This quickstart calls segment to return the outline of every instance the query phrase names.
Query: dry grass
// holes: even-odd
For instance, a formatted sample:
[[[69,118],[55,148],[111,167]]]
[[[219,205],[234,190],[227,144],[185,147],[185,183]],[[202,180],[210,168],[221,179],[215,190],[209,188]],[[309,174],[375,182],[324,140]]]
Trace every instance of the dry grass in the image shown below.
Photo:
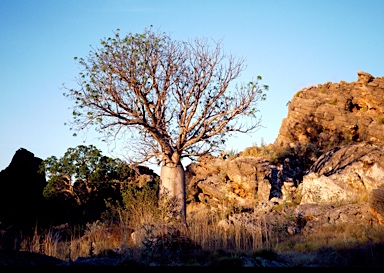
[[[32,238],[26,238],[22,241],[20,250],[39,253],[54,257],[67,261],[74,260],[79,257],[85,257],[94,256],[97,254],[101,254],[107,250],[120,248],[124,242],[122,234],[120,231],[120,227],[107,227],[101,222],[98,221],[87,225],[84,236],[72,234],[69,240],[62,240],[58,233],[56,233],[51,230],[47,232],[41,232],[41,234],[35,233]]]
[[[201,214],[197,217],[191,217],[188,224],[190,232],[190,238],[195,242],[202,247],[202,249],[210,252],[214,252],[220,250],[249,253],[261,248],[271,248],[277,243],[276,235],[270,227],[268,227],[265,221],[260,220],[260,222],[255,225],[255,229],[251,232],[243,226],[239,225],[227,226],[218,224],[226,218],[224,218],[213,212],[208,212],[210,213]]]
[[[384,231],[383,227],[377,226],[372,226],[368,224],[354,225],[346,223],[331,225],[327,227],[322,227],[317,231],[306,236],[302,234],[298,234],[290,237],[278,244],[275,249],[282,252],[293,250],[304,253],[316,251],[324,248],[331,247],[338,249],[352,249],[365,244],[369,244],[384,243]]]
[[[108,224],[98,221],[87,225],[83,236],[77,235],[72,235],[69,241],[62,241],[61,238],[50,231],[44,234],[38,235],[37,233],[30,239],[24,239],[22,250],[41,253],[67,261],[75,260],[79,257],[106,256],[111,250],[130,251],[129,255],[139,258],[140,254],[138,248],[133,242],[130,235],[133,230],[131,227],[143,227],[143,220],[148,220],[147,225],[155,225],[155,219],[159,219],[157,215],[147,215],[137,223],[131,223],[129,219],[135,219],[137,222],[138,217],[125,218],[122,216],[119,223]],[[202,251],[207,251],[211,253],[223,250],[230,253],[251,253],[259,249],[270,249],[279,241],[273,231],[267,228],[267,224],[261,221],[255,231],[251,232],[240,226],[233,226],[227,229],[219,226],[219,221],[223,219],[218,213],[208,213],[195,217],[190,217],[188,224],[188,230],[182,234],[188,237]],[[167,234],[168,230],[158,230],[156,234]]]
[[[50,231],[46,233],[38,234],[38,232],[37,228],[35,228],[35,232],[32,238],[27,237],[22,241],[20,246],[21,250],[29,251],[38,253],[42,253],[51,256],[55,256],[60,250],[59,251],[60,246],[59,245],[60,237],[56,234],[55,234]]]
[[[51,231],[40,234],[35,233],[33,237],[22,242],[22,250],[41,253],[67,261],[75,261],[78,257],[107,256],[116,253],[136,261],[148,261],[155,258],[165,263],[176,257],[181,257],[185,255],[175,251],[174,244],[189,243],[189,248],[196,252],[187,252],[189,256],[183,258],[189,264],[194,264],[199,259],[212,259],[216,262],[230,263],[239,261],[236,257],[245,254],[252,256],[261,251],[267,250],[277,253],[288,260],[291,265],[298,266],[320,263],[332,257],[342,257],[344,263],[356,255],[360,256],[365,253],[364,260],[378,261],[375,252],[380,251],[384,252],[384,247],[380,247],[384,242],[384,231],[382,227],[375,227],[368,225],[353,225],[343,224],[333,225],[327,228],[322,226],[317,232],[305,236],[301,233],[293,235],[287,235],[284,223],[277,225],[270,225],[261,216],[252,231],[242,225],[222,225],[223,221],[228,215],[217,210],[207,210],[188,214],[188,229],[177,233],[171,231],[169,221],[164,226],[164,215],[158,211],[161,207],[152,211],[148,209],[144,214],[144,209],[131,210],[129,215],[121,208],[115,208],[113,213],[118,215],[118,220],[114,219],[93,222],[87,225],[82,236],[73,232],[68,240],[64,241],[57,235]],[[131,232],[145,226],[150,227],[142,242],[141,246],[135,245],[131,237]],[[157,227],[156,233],[151,227]],[[225,256],[223,262],[220,255]],[[352,254],[348,254],[348,250],[352,251]],[[286,221],[292,222],[291,218]]]
[[[266,158],[273,157],[276,152],[276,149],[273,144],[270,144],[266,145],[262,142],[260,147],[256,145],[247,148],[242,152],[239,154],[242,156],[263,157],[268,157]]]

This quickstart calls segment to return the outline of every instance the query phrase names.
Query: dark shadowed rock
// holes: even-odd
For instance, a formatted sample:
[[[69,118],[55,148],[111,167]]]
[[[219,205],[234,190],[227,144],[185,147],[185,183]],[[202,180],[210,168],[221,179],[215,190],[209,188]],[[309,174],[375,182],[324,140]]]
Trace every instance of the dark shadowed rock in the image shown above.
[[[42,219],[44,206],[43,190],[46,184],[45,175],[39,173],[40,165],[42,160],[34,156],[34,154],[25,149],[20,148],[15,154],[11,162],[7,168],[0,172],[0,227],[3,231],[2,240],[9,235],[16,233],[18,228],[27,233],[32,231],[36,224],[41,224],[40,220]],[[2,248],[6,247],[3,243]]]
[[[0,266],[57,266],[65,266],[70,264],[59,259],[49,256],[32,252],[22,251],[4,250],[0,250]],[[7,269],[7,267],[4,268]]]

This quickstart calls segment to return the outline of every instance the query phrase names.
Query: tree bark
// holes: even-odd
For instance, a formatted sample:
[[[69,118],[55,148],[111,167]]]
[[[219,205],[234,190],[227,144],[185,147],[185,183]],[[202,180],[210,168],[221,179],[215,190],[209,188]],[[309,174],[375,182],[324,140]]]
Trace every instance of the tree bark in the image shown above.
[[[186,193],[185,176],[185,172],[183,167],[180,163],[175,166],[164,165],[161,167],[160,182],[160,197],[168,196],[166,198],[174,198],[174,200],[176,207],[171,209],[173,210],[175,209],[183,222],[186,222]]]

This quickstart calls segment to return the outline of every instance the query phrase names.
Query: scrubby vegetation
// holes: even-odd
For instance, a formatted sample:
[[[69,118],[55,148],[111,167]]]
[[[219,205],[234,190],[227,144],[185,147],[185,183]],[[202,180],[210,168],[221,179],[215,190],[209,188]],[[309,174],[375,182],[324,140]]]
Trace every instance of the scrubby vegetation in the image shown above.
[[[298,145],[292,147],[287,145],[281,146],[276,145],[272,144],[266,144],[262,138],[259,146],[256,142],[253,146],[247,148],[242,152],[237,155],[240,156],[264,157],[272,164],[283,164],[287,158],[292,159],[300,159],[301,165],[302,163],[303,170],[307,170],[316,160],[324,151],[319,149],[318,147],[311,143]]]
[[[58,233],[51,230],[36,234],[31,238],[24,238],[20,250],[24,250],[41,253],[67,261],[73,261],[81,257],[106,257],[119,258],[123,264],[133,263],[137,265],[176,265],[199,266],[244,266],[242,257],[259,257],[288,266],[347,266],[354,265],[383,266],[381,258],[384,253],[384,243],[382,237],[382,230],[375,230],[367,226],[351,226],[346,224],[330,230],[323,229],[318,233],[305,236],[299,234],[292,236],[288,236],[279,228],[266,228],[266,223],[259,223],[260,229],[252,233],[243,227],[226,230],[217,225],[223,216],[213,212],[209,214],[189,216],[188,229],[179,228],[164,219],[161,208],[150,202],[142,203],[140,198],[132,203],[125,204],[120,207],[112,207],[104,214],[102,219],[86,225],[83,235],[77,234],[75,229],[70,230],[66,240],[62,239]],[[133,230],[143,230],[142,243],[137,244],[131,235]]]
[[[102,156],[96,148],[82,146],[70,150],[62,159],[50,158],[44,161],[44,171],[50,172],[44,194],[50,205],[49,212],[54,214],[53,222],[49,225],[37,222],[32,234],[24,233],[9,239],[14,241],[7,245],[16,250],[44,254],[68,262],[73,262],[82,259],[93,259],[110,258],[122,265],[148,266],[153,265],[217,266],[383,266],[382,256],[384,252],[383,230],[364,224],[358,225],[340,224],[335,226],[323,227],[317,232],[309,234],[287,232],[288,227],[293,221],[296,226],[304,227],[308,219],[294,218],[293,208],[298,205],[297,200],[274,205],[270,212],[285,215],[284,221],[277,220],[272,224],[262,217],[252,224],[252,229],[244,225],[227,225],[229,217],[242,212],[241,208],[224,204],[221,209],[210,207],[204,210],[192,209],[195,204],[191,201],[187,207],[187,225],[182,224],[173,213],[174,199],[164,196],[159,201],[159,177],[145,168],[132,169],[120,162]],[[260,148],[256,145],[238,154],[234,152],[229,155],[234,157],[245,156],[266,157],[278,164],[282,164],[287,157],[306,157],[308,164],[316,154],[316,149],[310,145],[295,149],[279,149],[272,145],[266,145],[262,142]],[[76,168],[69,168],[69,158],[76,153],[77,161],[71,163]],[[8,237],[3,233],[0,242],[3,249]],[[106,187],[105,183],[116,186],[114,191],[105,191]],[[73,186],[87,183],[91,190],[87,192],[86,187]],[[76,181],[71,189],[72,183],[67,183],[68,178]],[[69,214],[77,216],[69,218]],[[86,156],[80,156],[79,152]]]

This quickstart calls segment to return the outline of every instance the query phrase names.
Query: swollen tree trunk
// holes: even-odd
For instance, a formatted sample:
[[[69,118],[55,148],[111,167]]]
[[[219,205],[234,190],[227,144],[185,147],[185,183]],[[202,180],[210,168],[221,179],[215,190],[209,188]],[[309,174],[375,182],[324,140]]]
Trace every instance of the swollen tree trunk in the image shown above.
[[[161,168],[160,181],[160,198],[166,198],[170,201],[169,206],[171,212],[175,213],[180,217],[183,222],[186,222],[186,193],[185,176],[185,172],[181,164],[177,164],[176,166],[163,165]]]

